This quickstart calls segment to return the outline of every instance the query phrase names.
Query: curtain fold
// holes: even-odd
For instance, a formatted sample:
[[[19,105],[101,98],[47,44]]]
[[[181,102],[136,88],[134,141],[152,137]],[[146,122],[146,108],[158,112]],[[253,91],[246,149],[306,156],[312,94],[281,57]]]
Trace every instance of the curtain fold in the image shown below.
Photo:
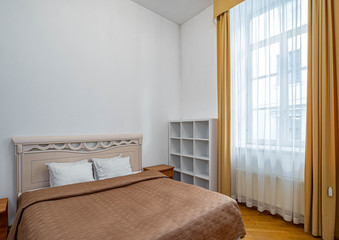
[[[230,33],[229,12],[227,11],[217,17],[217,75],[218,97],[218,168],[218,191],[223,194],[230,196],[231,192],[231,164],[230,127],[231,121],[230,100],[230,83],[231,79],[230,70]]]
[[[339,1],[334,1],[334,13],[338,14],[334,14],[335,40],[334,48],[336,56],[336,72],[337,82],[336,80],[337,86],[337,97],[338,101],[337,101],[339,104],[339,83],[338,85],[339,79],[339,13]],[[335,236],[338,240],[339,238],[339,196],[337,196],[336,199],[336,227]],[[337,158],[336,165],[336,177],[337,179],[336,183],[337,191],[339,188],[339,163]]]
[[[339,46],[335,46],[335,35],[334,26],[335,22],[334,13],[334,0],[309,0],[308,29],[308,41],[309,45],[308,50],[309,57],[308,62],[308,82],[307,105],[307,123],[305,165],[305,231],[311,231],[313,236],[322,236],[325,240],[334,238],[336,220],[336,200],[337,196],[336,191],[336,164],[338,164],[339,139],[338,136],[338,93],[336,61]],[[332,187],[333,197],[328,196],[329,187]]]

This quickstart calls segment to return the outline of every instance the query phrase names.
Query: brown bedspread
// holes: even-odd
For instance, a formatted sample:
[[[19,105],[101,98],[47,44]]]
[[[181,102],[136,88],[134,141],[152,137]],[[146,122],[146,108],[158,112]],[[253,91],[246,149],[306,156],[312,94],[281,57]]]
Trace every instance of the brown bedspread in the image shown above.
[[[245,230],[237,203],[232,199],[226,196],[194,186],[175,181],[158,172],[148,171],[137,174],[104,180],[45,189],[24,193],[19,197],[17,214],[9,235],[8,239],[101,239],[204,239],[228,239],[232,240],[245,235]]]

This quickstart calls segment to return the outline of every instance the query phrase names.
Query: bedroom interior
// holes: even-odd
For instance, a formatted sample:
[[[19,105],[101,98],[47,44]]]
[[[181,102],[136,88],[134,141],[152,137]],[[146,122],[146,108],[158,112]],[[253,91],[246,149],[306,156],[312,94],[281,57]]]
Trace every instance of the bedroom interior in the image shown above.
[[[339,185],[339,94],[339,1],[335,0],[101,0],[22,1],[1,0],[0,5],[0,168],[0,239],[250,239],[339,239],[339,198],[336,193]]]

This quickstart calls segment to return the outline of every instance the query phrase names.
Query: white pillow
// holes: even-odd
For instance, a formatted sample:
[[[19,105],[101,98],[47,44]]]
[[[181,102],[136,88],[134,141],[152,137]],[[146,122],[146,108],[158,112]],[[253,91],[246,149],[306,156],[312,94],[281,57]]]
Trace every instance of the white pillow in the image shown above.
[[[92,160],[94,164],[94,170],[97,177],[97,180],[101,180],[105,179],[110,178],[127,175],[132,173],[132,170],[130,164],[130,158],[128,157],[123,158],[121,157],[116,157],[112,158],[102,159],[96,158],[92,159]]]
[[[94,168],[94,178],[95,180],[99,180],[98,176],[97,175],[97,171],[95,169],[95,164],[93,164]],[[107,159],[123,158],[122,157],[122,153],[117,156],[110,158]],[[92,160],[93,162],[93,159]]]
[[[92,169],[92,163],[91,163],[86,160],[82,160],[84,161],[80,161],[72,163],[46,163],[47,166],[49,170],[50,186],[50,187],[54,187],[83,182],[94,181]]]
[[[45,163],[45,164],[49,169],[49,166],[70,166],[86,163],[88,163],[88,160],[84,159],[86,160],[75,161],[77,162],[61,163],[55,162]],[[49,176],[50,187],[52,187],[51,184],[53,181],[52,176],[50,173]]]

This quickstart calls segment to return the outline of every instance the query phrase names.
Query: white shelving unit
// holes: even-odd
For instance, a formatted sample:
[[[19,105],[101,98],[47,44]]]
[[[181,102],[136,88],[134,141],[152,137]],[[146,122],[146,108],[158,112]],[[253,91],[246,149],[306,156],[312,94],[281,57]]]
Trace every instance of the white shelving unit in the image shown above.
[[[204,119],[200,120],[191,120],[169,121],[169,165],[174,166],[174,179],[183,182],[196,185],[210,190],[217,191],[218,166],[217,151],[217,119]]]

